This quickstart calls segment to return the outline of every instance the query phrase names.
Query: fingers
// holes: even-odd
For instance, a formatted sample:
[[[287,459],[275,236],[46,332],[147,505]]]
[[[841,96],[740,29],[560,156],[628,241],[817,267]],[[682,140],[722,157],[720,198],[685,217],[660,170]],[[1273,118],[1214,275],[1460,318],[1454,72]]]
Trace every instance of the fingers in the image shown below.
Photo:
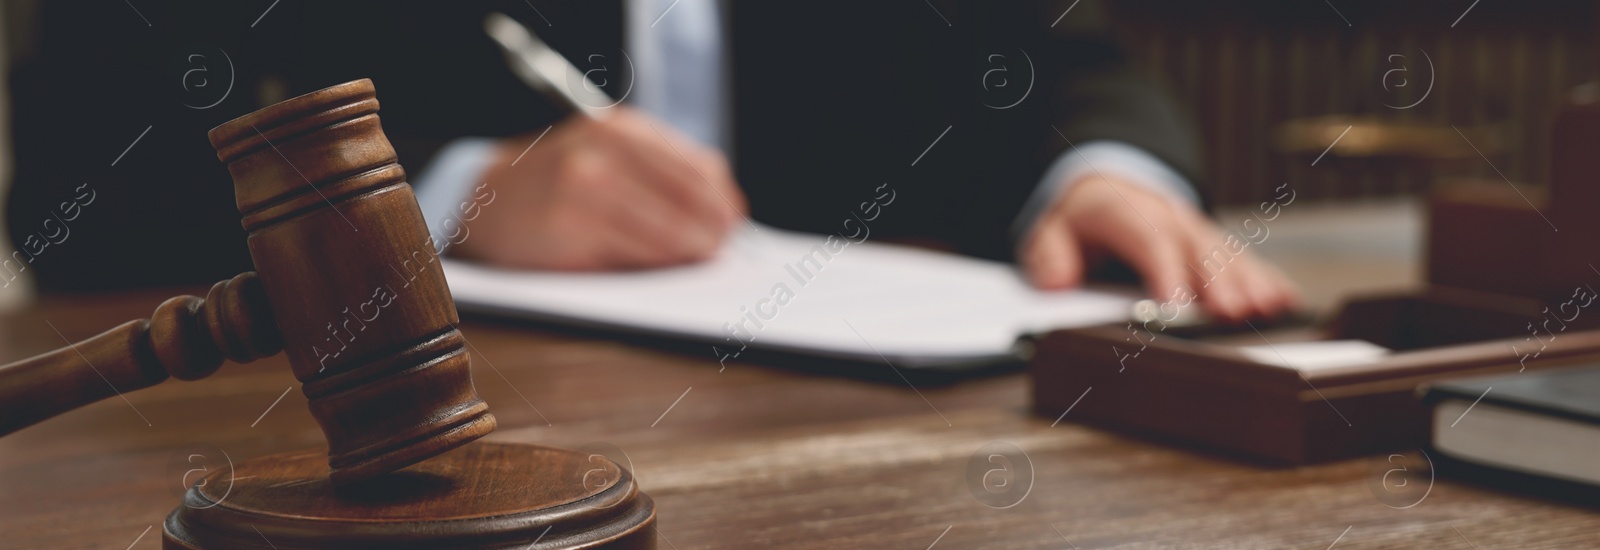
[[[698,218],[667,197],[659,185],[642,179],[629,179],[623,186],[621,195],[604,202],[611,207],[608,213],[617,238],[610,241],[612,255],[620,267],[633,268],[675,264],[703,260],[713,255],[720,245],[726,233],[720,222]]]
[[[1280,272],[1255,257],[1248,249],[1250,243],[1233,234],[1223,234],[1212,222],[1197,211],[1140,186],[1095,177],[1079,180],[1038,225],[1018,253],[1029,279],[1039,288],[1061,288],[1063,279],[1076,283],[1083,271],[1082,250],[1106,250],[1123,259],[1141,276],[1150,295],[1161,301],[1188,303],[1192,292],[1211,315],[1224,322],[1240,322],[1249,318],[1274,316],[1298,304],[1297,292]],[[1061,255],[1079,256],[1076,263],[1061,259]],[[1062,273],[1076,273],[1069,279]]]
[[[691,161],[705,177],[718,197],[728,208],[720,210],[723,214],[724,228],[730,228],[743,222],[749,217],[748,202],[742,190],[738,185],[729,163],[721,152],[703,147],[697,147],[698,151],[690,155]]]
[[[1252,255],[1245,257],[1251,262],[1250,269],[1241,274],[1245,277],[1245,287],[1251,291],[1251,301],[1254,307],[1254,314],[1263,317],[1276,315],[1280,312],[1297,308],[1299,304],[1298,290],[1283,274],[1270,264],[1260,261]]]
[[[1200,259],[1194,264],[1200,278],[1197,290],[1201,302],[1208,313],[1226,322],[1237,322],[1251,317],[1254,312],[1249,289],[1243,283],[1245,268],[1243,262],[1229,254],[1220,244],[1209,244],[1203,239],[1191,243],[1198,249],[1194,256]]]
[[[1173,220],[1163,199],[1149,196],[1148,192],[1125,189],[1132,186],[1122,185],[1122,196],[1107,180],[1097,178],[1080,182],[1064,199],[1074,202],[1066,206],[1074,232],[1084,240],[1079,247],[1101,246],[1124,260],[1140,274],[1149,293],[1163,301],[1174,299],[1182,288],[1190,288],[1191,279],[1186,262],[1188,254],[1184,232]]]
[[[688,211],[680,204],[670,199],[661,182],[664,177],[657,169],[640,165],[637,159],[608,155],[602,151],[591,150],[567,155],[565,167],[550,184],[562,192],[552,197],[555,207],[566,211],[552,214],[560,216],[560,227],[572,237],[585,243],[572,252],[584,256],[579,265],[593,265],[598,269],[634,268],[678,264],[709,257],[720,244],[723,234],[718,222]]]
[[[1036,223],[1023,248],[1021,258],[1024,272],[1031,284],[1038,288],[1049,290],[1069,288],[1081,284],[1083,275],[1083,257],[1076,238],[1072,234],[1065,215],[1051,215]]]
[[[616,141],[628,144],[626,151],[643,175],[648,173],[650,182],[658,185],[665,196],[683,208],[695,220],[713,221],[724,232],[746,216],[746,199],[734,179],[725,158],[721,153],[702,146],[666,125],[629,111],[624,111],[618,116],[608,119],[608,123],[615,123],[613,130],[627,136]]]
[[[587,269],[643,268],[678,264],[706,259],[714,254],[737,219],[742,219],[743,194],[738,192],[726,163],[720,154],[697,145],[662,124],[623,109],[602,120],[584,119],[570,122],[573,130],[562,134],[555,160],[555,174],[542,184],[552,190],[545,206],[547,217],[560,218],[541,230],[574,242],[553,260],[557,265]]]
[[[1173,240],[1146,226],[1142,230],[1130,224],[1119,236],[1107,239],[1106,244],[1111,251],[1123,259],[1139,273],[1145,284],[1147,292],[1161,301],[1174,300],[1182,288],[1192,288],[1183,249]]]
[[[1280,272],[1254,255],[1248,248],[1249,242],[1236,235],[1223,235],[1207,220],[1199,218],[1205,225],[1196,230],[1204,236],[1193,241],[1198,251],[1197,270],[1202,277],[1199,294],[1207,312],[1225,322],[1237,323],[1252,318],[1263,318],[1275,316],[1295,306],[1297,299],[1293,286]]]

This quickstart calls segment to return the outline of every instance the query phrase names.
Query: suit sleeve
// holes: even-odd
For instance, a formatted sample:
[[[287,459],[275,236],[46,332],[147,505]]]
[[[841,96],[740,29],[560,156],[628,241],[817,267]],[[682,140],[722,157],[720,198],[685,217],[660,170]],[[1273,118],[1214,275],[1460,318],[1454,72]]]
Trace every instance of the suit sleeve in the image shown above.
[[[1092,141],[1112,141],[1126,143],[1153,155],[1191,182],[1200,182],[1201,160],[1196,132],[1189,119],[1166,91],[1156,84],[1147,72],[1133,61],[1112,32],[1110,17],[1101,3],[1086,0],[1062,15],[1045,31],[1044,44],[1048,53],[1061,56],[1052,60],[1058,71],[1048,98],[1050,117],[1059,133],[1046,136],[1044,159],[1055,160],[1071,150],[1068,142],[1080,144]]]
[[[973,38],[964,59],[954,63],[968,80],[981,83],[968,132],[978,134],[971,146],[981,175],[968,184],[949,211],[955,221],[952,239],[960,250],[973,255],[1006,261],[1013,260],[1020,235],[1016,226],[1051,167],[1074,150],[1071,144],[1118,143],[1147,154],[1189,182],[1199,182],[1201,171],[1198,142],[1194,130],[1174,101],[1132,60],[1115,35],[1109,15],[1097,0],[1075,0],[1055,2],[987,2],[967,4],[959,18],[973,22]],[[1203,203],[1204,192],[1195,188]]]

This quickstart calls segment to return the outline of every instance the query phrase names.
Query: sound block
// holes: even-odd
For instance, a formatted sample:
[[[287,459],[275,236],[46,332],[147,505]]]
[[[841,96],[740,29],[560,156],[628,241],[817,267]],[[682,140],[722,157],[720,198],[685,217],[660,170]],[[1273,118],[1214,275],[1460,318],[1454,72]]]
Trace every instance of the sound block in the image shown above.
[[[396,472],[336,489],[328,480],[325,450],[307,450],[267,456],[240,463],[231,470],[214,470],[188,490],[182,505],[169,515],[164,525],[164,549],[266,549],[374,548],[551,549],[564,548],[655,549],[654,503],[639,490],[631,473],[603,456],[543,447],[480,441]]]

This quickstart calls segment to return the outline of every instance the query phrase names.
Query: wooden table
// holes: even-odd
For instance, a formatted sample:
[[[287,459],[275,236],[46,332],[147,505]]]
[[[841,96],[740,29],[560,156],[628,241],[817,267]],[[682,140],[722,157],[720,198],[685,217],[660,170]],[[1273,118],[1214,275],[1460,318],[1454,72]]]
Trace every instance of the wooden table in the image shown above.
[[[1420,505],[1394,510],[1371,494],[1368,460],[1288,469],[1264,469],[1091,429],[1026,413],[1026,376],[1019,373],[912,391],[907,385],[847,380],[734,363],[721,373],[715,361],[489,323],[469,322],[463,329],[474,346],[475,383],[502,423],[492,439],[570,447],[607,443],[625,451],[646,490],[659,503],[661,548],[750,548],[775,546],[813,548],[1317,548],[1460,548],[1600,548],[1600,513],[1439,480]],[[282,358],[234,366],[200,382],[173,381],[118,399],[112,398],[0,439],[0,546],[8,548],[128,548],[158,548],[160,522],[177,503],[183,459],[196,444],[219,448],[236,460],[323,443],[298,390]],[[3,320],[6,361],[58,346],[64,337],[77,339],[150,310],[169,292],[50,300]],[[997,440],[1024,449],[1036,473],[1028,496],[1010,509],[991,509],[968,492],[967,465],[975,450]]]
[[[914,391],[903,382],[881,383],[813,375],[735,362],[722,371],[709,354],[693,357],[498,323],[469,320],[462,329],[472,344],[476,384],[502,426],[490,439],[577,448],[608,444],[625,452],[644,489],[658,502],[660,548],[1317,548],[1600,548],[1600,515],[1596,511],[1439,480],[1417,506],[1397,510],[1374,497],[1371,459],[1287,469],[1267,469],[1092,429],[1027,413],[1027,377],[1020,372]],[[0,440],[0,548],[158,548],[161,521],[176,505],[190,449],[221,449],[234,461],[323,443],[284,360],[277,358],[246,366],[230,365],[199,383],[174,381],[68,413]],[[171,290],[92,297],[54,298],[0,320],[0,360],[12,361],[92,335],[124,320],[146,316]],[[1025,499],[1004,510],[987,507],[969,491],[968,463],[979,448],[1000,440],[1024,450],[1035,474]]]

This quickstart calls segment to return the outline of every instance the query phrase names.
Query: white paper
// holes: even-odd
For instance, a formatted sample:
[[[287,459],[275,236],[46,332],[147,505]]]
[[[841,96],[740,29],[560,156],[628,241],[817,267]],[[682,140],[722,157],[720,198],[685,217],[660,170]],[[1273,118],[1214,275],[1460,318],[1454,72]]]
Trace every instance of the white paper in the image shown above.
[[[737,233],[711,261],[692,265],[634,272],[588,273],[510,271],[450,260],[443,262],[452,293],[462,309],[562,320],[703,339],[727,352],[738,351],[740,337],[753,346],[876,360],[879,354],[904,366],[989,360],[1010,355],[1019,335],[1057,328],[1070,328],[1126,320],[1136,294],[1105,290],[1035,291],[1007,264],[914,248],[870,242],[855,244],[834,235],[831,250],[827,236],[784,231],[765,226]],[[736,324],[749,336],[729,338],[729,328]],[[792,296],[785,305],[778,300],[787,294]]]
[[[1380,361],[1390,354],[1391,350],[1363,340],[1352,339],[1285,343],[1242,347],[1238,348],[1250,359],[1259,363],[1296,369],[1305,372],[1374,363]]]

